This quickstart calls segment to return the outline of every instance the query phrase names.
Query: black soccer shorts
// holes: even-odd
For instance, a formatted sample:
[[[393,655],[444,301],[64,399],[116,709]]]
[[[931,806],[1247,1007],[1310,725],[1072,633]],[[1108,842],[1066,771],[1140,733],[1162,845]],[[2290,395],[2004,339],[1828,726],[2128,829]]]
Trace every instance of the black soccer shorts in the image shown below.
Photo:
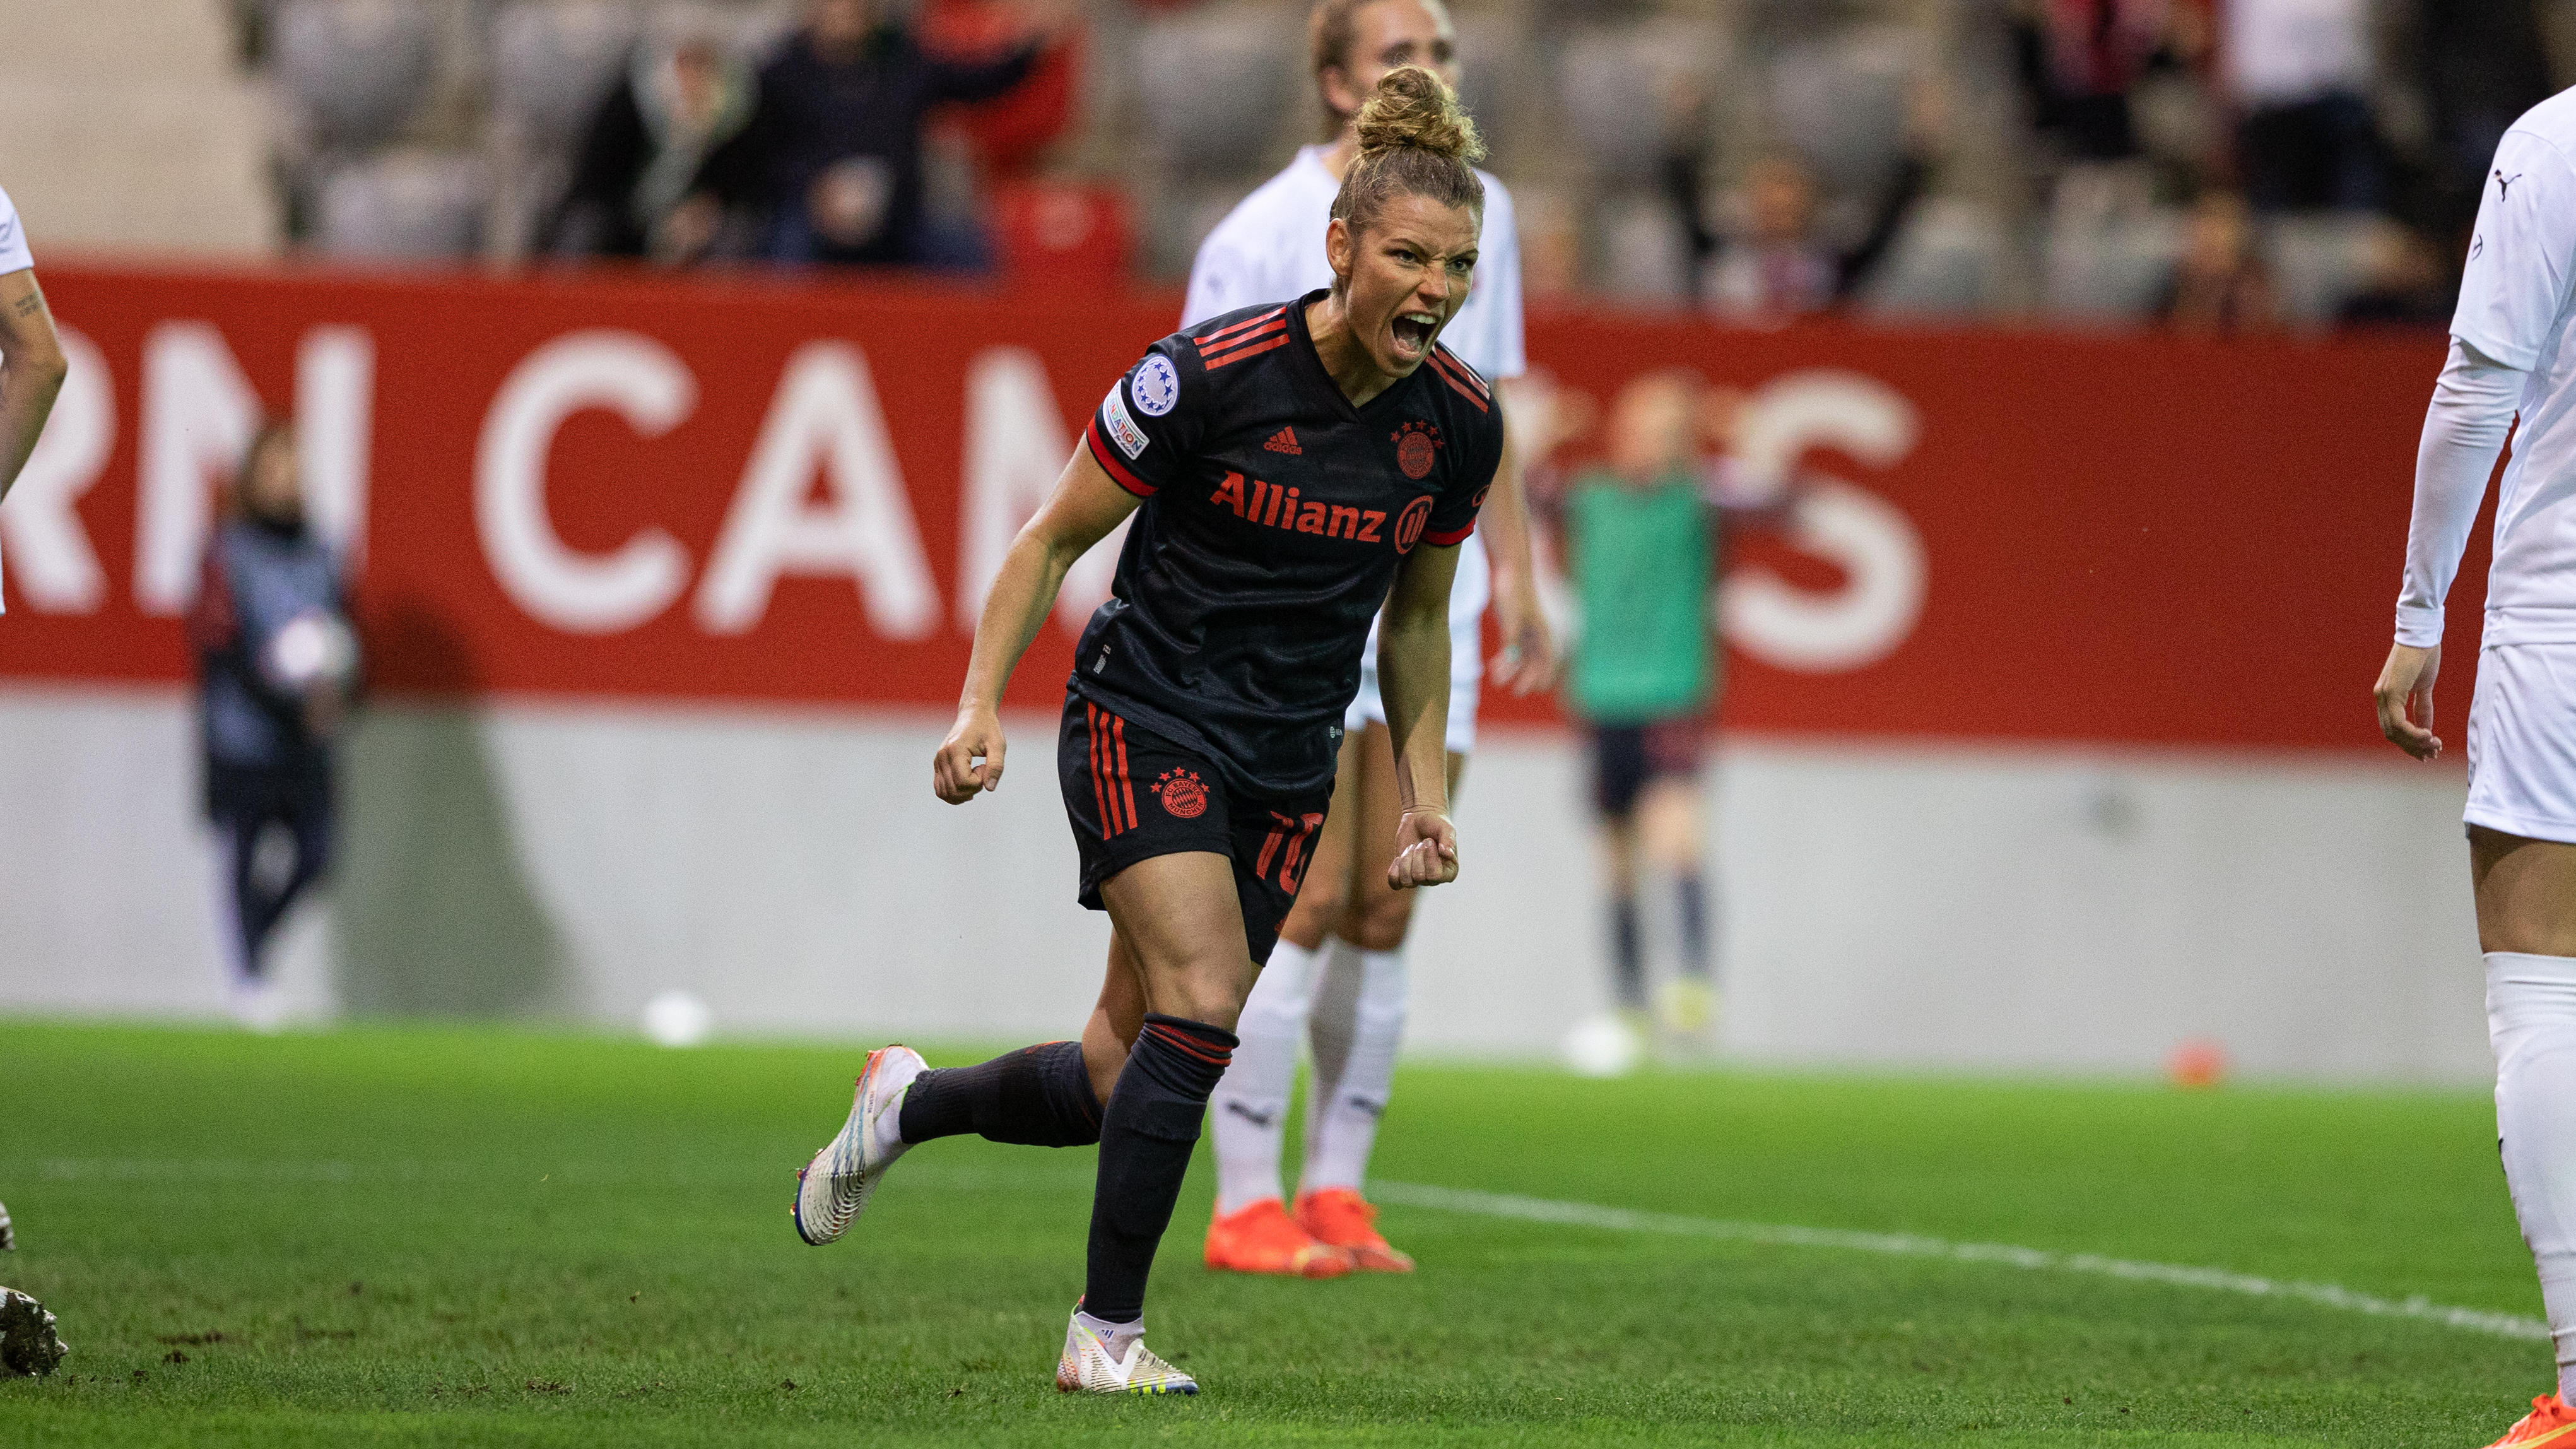
[[[1069,691],[1060,733],[1059,774],[1066,810],[1081,855],[1080,903],[1091,910],[1105,909],[1099,885],[1140,860],[1202,850],[1231,859],[1249,953],[1255,964],[1265,964],[1294,900],[1330,801],[1330,786],[1309,796],[1278,799],[1251,797],[1229,790],[1206,758]]]

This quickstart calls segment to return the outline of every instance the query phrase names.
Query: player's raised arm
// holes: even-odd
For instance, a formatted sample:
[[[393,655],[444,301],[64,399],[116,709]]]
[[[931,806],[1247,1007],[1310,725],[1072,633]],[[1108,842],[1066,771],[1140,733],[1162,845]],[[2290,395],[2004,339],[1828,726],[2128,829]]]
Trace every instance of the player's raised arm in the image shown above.
[[[1396,783],[1401,804],[1396,855],[1388,870],[1388,884],[1398,890],[1454,882],[1459,864],[1455,832],[1448,815],[1445,739],[1450,673],[1448,604],[1460,550],[1454,545],[1436,546],[1427,539],[1401,563],[1379,625],[1379,682],[1396,764]]]
[[[997,716],[1001,697],[1012,671],[1053,609],[1064,577],[1075,562],[1135,510],[1141,500],[1112,480],[1086,446],[1078,446],[1049,499],[1015,537],[980,616],[956,723],[934,757],[934,789],[943,801],[959,805],[1000,785],[1007,743]]]

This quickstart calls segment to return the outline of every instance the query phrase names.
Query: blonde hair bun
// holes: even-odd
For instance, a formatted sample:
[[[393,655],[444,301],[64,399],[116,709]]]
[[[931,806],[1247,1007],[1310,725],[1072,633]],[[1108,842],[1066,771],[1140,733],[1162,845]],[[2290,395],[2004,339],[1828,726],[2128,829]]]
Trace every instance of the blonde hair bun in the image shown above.
[[[1473,119],[1461,108],[1452,89],[1433,72],[1420,66],[1402,66],[1385,74],[1363,105],[1354,124],[1361,158],[1404,149],[1415,149],[1471,164],[1487,154]]]

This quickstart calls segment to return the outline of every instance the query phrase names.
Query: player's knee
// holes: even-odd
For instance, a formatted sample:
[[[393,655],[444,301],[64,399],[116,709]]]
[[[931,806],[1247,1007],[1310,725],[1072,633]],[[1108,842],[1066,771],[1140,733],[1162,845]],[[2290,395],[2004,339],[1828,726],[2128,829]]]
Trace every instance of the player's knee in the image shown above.
[[[1347,908],[1347,881],[1328,878],[1330,873],[1310,872],[1301,885],[1294,905],[1282,926],[1281,935],[1285,939],[1302,944],[1317,942],[1343,917]]]
[[[1407,935],[1417,892],[1411,891],[1373,892],[1348,914],[1347,938],[1363,951],[1394,951],[1402,945]]]

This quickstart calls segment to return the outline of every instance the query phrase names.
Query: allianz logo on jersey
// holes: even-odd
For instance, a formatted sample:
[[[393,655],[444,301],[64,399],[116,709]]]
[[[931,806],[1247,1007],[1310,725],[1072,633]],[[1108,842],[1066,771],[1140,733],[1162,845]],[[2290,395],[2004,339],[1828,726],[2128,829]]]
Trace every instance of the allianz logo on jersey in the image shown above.
[[[1433,502],[1431,494],[1415,497],[1397,516],[1392,536],[1382,533],[1388,517],[1387,512],[1302,499],[1296,486],[1283,487],[1230,471],[1208,501],[1231,509],[1237,516],[1262,526],[1372,544],[1392,543],[1400,554],[1409,553],[1424,531]]]

